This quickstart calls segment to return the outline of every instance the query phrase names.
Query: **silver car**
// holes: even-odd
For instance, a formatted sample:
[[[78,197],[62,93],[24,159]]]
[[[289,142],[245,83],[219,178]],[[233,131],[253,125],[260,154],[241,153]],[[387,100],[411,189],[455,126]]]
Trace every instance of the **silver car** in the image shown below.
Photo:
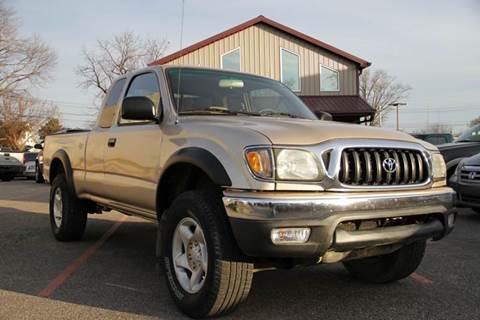
[[[14,177],[21,176],[23,175],[24,167],[22,163],[20,161],[13,157],[11,157],[9,153],[0,153],[0,180],[5,181],[11,181]]]

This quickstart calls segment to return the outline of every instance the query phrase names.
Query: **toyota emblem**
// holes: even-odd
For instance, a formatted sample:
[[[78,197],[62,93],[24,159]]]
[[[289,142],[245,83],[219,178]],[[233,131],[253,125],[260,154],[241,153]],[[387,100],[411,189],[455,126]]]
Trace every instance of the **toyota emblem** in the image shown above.
[[[397,169],[397,162],[395,159],[391,158],[387,158],[383,160],[382,166],[384,170],[388,173],[394,173]]]

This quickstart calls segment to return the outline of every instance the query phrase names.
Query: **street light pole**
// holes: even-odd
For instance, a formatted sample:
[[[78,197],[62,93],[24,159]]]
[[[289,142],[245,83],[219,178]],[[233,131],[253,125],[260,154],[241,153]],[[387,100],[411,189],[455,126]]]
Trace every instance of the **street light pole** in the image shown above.
[[[408,104],[404,103],[397,102],[395,103],[390,103],[389,106],[395,106],[396,108],[396,129],[398,132],[399,128],[399,106],[403,106]]]

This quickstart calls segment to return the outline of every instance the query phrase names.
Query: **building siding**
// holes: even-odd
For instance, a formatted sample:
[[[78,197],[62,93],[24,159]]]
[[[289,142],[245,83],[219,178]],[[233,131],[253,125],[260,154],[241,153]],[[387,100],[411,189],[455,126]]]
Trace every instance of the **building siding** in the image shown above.
[[[280,49],[283,48],[298,54],[300,58],[300,84],[301,90],[298,95],[358,95],[357,84],[359,67],[354,63],[290,35],[284,32],[263,24],[257,24],[208,45],[171,61],[167,64],[175,64],[221,68],[220,56],[238,47],[241,47],[240,58],[241,71],[265,76],[280,81]],[[320,92],[320,64],[339,71],[340,92]]]

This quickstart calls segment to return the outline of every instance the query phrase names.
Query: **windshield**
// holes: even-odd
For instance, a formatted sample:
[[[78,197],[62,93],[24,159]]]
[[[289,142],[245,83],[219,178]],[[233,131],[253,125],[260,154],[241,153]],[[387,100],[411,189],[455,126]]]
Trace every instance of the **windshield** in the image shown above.
[[[180,115],[199,114],[216,114],[262,116],[280,116],[311,119],[318,119],[300,99],[284,85],[276,81],[260,77],[232,72],[191,68],[168,68],[166,73],[173,99]]]
[[[468,129],[458,138],[457,142],[468,141],[480,142],[480,125],[477,125],[473,127],[469,129]]]

